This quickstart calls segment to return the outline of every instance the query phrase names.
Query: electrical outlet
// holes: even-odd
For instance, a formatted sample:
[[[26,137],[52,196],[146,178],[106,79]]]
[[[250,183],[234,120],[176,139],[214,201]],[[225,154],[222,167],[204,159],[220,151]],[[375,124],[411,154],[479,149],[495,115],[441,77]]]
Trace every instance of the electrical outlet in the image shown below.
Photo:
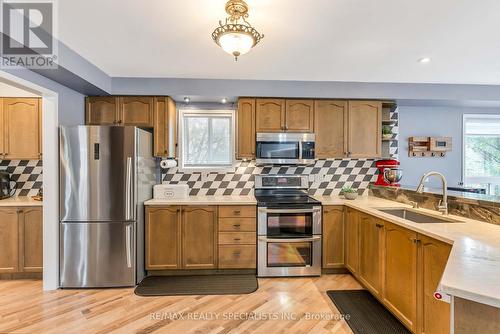
[[[322,173],[324,174],[317,174],[316,177],[316,181],[317,183],[321,183],[325,181],[326,177],[326,174]]]
[[[309,182],[315,182],[315,175],[313,174],[309,174],[308,177]]]
[[[202,173],[201,171],[200,180],[202,182],[207,182],[208,180],[209,173],[205,171],[203,171]]]

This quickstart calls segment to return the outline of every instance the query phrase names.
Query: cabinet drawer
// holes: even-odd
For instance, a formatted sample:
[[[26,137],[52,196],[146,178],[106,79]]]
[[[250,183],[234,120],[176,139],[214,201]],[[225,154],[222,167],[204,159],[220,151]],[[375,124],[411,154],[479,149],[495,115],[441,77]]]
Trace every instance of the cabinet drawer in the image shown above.
[[[237,232],[241,231],[248,232],[256,232],[256,218],[220,218],[218,226],[220,232]]]
[[[256,268],[256,245],[219,245],[219,268]]]
[[[219,232],[219,237],[218,239],[219,245],[244,244],[249,245],[255,245],[256,243],[256,233],[254,232]]]
[[[256,206],[219,206],[219,217],[256,217]]]

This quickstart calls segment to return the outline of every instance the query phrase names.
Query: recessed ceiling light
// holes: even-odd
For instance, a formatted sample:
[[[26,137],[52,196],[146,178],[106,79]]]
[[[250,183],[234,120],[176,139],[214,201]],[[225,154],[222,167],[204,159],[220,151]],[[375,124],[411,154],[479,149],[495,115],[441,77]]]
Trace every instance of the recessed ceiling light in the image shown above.
[[[186,103],[190,103],[190,98],[188,97],[184,97],[184,102]]]
[[[431,58],[427,57],[422,57],[424,58],[420,58],[418,61],[421,63],[429,63],[431,60]]]
[[[227,99],[226,98],[222,98],[221,101],[222,104],[226,104],[227,103]]]

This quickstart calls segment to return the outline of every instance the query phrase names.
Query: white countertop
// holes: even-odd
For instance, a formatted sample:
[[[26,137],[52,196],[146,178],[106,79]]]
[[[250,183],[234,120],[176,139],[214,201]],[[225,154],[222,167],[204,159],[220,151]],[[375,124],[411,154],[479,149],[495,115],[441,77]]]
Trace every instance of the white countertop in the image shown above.
[[[11,197],[6,199],[0,200],[0,207],[28,207],[43,206],[43,202],[34,200],[31,196],[14,196],[16,197]]]
[[[314,196],[314,198],[321,201],[323,205],[344,205],[369,214],[453,245],[445,270],[438,289],[447,294],[471,300],[500,308],[500,226],[461,217],[450,215],[449,217],[466,222],[464,223],[427,224],[414,223],[376,210],[376,208],[387,207],[410,207],[400,203],[374,197],[362,196],[355,200],[348,200],[334,196]],[[185,199],[175,200],[148,200],[144,205],[255,205],[257,200],[252,196],[191,196]],[[439,216],[440,214],[435,211],[419,209],[424,212]]]
[[[190,196],[186,198],[182,199],[152,199],[145,202],[144,201],[144,205],[151,206],[174,205],[256,205],[257,203],[255,196],[222,196]]]

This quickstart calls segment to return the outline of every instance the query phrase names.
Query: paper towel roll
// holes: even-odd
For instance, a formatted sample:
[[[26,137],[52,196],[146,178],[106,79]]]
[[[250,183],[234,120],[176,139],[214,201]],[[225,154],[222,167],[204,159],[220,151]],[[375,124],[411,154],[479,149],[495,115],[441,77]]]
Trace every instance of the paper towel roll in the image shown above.
[[[161,168],[166,169],[172,168],[177,166],[177,161],[173,159],[166,159],[168,160],[163,160],[160,162],[160,166]]]

